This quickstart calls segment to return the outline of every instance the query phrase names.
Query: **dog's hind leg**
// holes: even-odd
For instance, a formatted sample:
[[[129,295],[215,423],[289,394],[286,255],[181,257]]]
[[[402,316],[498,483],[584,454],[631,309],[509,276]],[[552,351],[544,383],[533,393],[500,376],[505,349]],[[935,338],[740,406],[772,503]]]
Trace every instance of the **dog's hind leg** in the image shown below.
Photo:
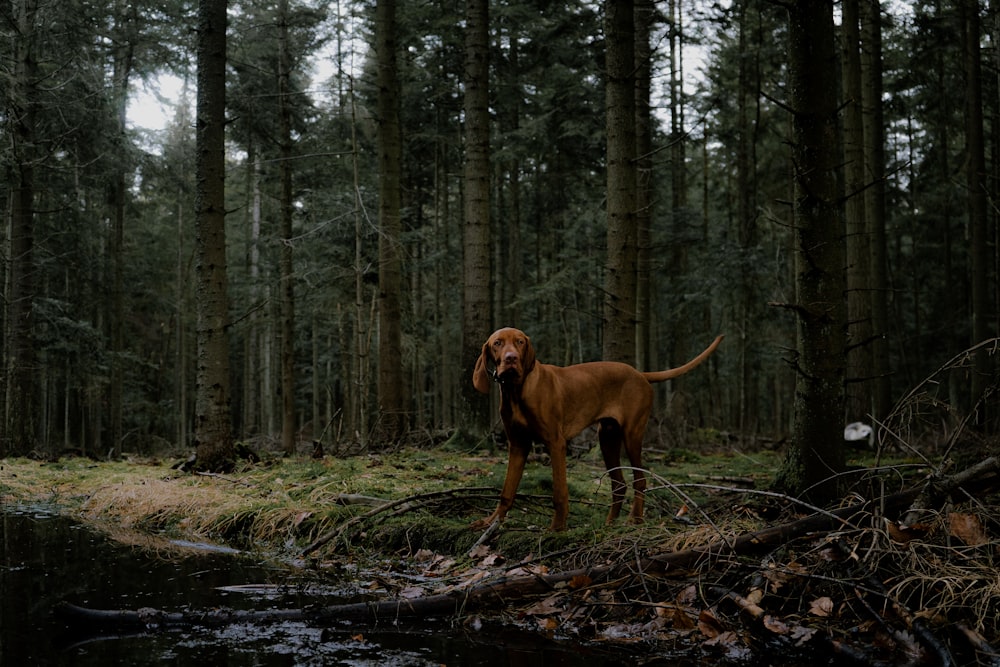
[[[599,425],[598,432],[601,451],[604,462],[612,481],[612,500],[606,523],[611,524],[619,515],[623,504],[626,486],[620,464],[623,432],[618,422],[612,419],[602,419]]]

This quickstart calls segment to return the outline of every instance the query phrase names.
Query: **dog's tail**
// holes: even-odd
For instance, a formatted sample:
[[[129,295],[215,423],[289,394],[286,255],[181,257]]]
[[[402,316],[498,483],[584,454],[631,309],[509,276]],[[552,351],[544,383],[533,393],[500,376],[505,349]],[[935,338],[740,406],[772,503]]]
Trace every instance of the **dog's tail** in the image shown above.
[[[707,348],[696,357],[685,364],[678,367],[666,370],[654,372],[644,372],[643,375],[649,383],[661,382],[675,378],[685,374],[694,369],[712,354],[719,345],[724,337],[723,335],[719,335]]]

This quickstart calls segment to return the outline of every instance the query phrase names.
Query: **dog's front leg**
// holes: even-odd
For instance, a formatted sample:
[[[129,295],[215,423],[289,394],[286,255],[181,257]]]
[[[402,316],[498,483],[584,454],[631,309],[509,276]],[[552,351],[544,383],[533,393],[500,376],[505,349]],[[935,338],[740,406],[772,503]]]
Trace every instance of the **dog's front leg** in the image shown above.
[[[530,448],[530,440],[526,443],[509,440],[508,445],[508,460],[504,484],[498,505],[492,514],[485,518],[475,521],[470,525],[470,529],[475,530],[484,529],[495,521],[502,521],[513,504],[519,484],[521,480]]]
[[[562,531],[567,528],[568,512],[567,449],[567,444],[565,440],[560,440],[548,446],[552,470],[554,515],[550,527],[551,531]]]

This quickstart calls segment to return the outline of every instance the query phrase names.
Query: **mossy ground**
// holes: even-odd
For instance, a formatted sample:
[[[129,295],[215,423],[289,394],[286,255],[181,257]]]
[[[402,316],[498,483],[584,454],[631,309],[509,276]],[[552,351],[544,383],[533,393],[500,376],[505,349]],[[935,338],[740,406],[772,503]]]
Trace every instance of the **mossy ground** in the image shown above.
[[[392,501],[423,496],[407,506],[359,524],[350,536],[353,545],[396,553],[424,549],[460,552],[479,538],[467,525],[490,512],[496,501],[507,463],[500,451],[458,451],[450,446],[433,449],[412,449],[315,460],[306,457],[272,458],[225,475],[201,475],[175,471],[168,461],[133,459],[106,462],[70,457],[52,463],[20,458],[0,460],[0,503],[41,502],[57,505],[66,513],[91,524],[176,539],[214,541],[238,548],[288,554],[299,550],[326,532],[372,509],[365,499]],[[551,471],[543,457],[530,461],[519,489],[519,498],[496,542],[512,558],[560,551],[575,545],[585,545],[638,529],[621,523],[607,527],[603,524],[610,497],[610,483],[596,449],[570,461],[569,476],[571,505],[569,531],[553,534],[544,529],[551,519]],[[766,450],[749,455],[734,451],[704,455],[677,449],[670,452],[647,452],[645,464],[653,473],[647,500],[647,528],[662,528],[689,496],[706,501],[712,494],[696,488],[672,487],[723,477],[741,478],[765,487],[780,462],[780,456]]]

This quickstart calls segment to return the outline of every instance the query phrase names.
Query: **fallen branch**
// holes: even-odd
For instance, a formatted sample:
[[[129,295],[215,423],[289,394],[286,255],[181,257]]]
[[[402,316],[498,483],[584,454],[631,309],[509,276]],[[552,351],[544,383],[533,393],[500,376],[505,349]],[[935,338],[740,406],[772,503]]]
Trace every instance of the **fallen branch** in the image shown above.
[[[753,477],[743,476],[717,475],[709,475],[689,473],[687,478],[694,479],[699,479],[728,484],[735,484],[743,486],[752,487],[756,486],[756,481]]]
[[[991,457],[960,472],[948,477],[933,475],[928,478],[921,491],[900,523],[901,527],[906,528],[919,522],[923,514],[936,510],[947,497],[951,496],[963,486],[974,480],[991,476],[996,477],[1000,474],[1000,465],[997,458]]]
[[[348,494],[344,493],[333,496],[332,500],[336,503],[342,505],[366,505],[376,507],[380,507],[390,502],[386,499],[358,494]]]
[[[907,646],[910,653],[914,655],[918,653],[913,645],[915,639],[930,653],[936,656],[941,667],[952,667],[954,661],[947,646],[933,632],[924,619],[916,615],[902,602],[891,595],[881,580],[870,573],[863,578],[866,590],[875,592],[884,600],[891,602],[896,611],[912,630],[913,637],[892,627],[889,621],[871,605],[856,585],[854,589],[855,596],[873,620],[883,626],[893,637],[899,643]],[[851,549],[839,539],[834,541],[834,545],[845,558],[850,558]]]
[[[471,556],[474,551],[489,540],[499,531],[502,521],[498,520],[494,520],[488,525],[486,529],[468,551],[467,553]]]

